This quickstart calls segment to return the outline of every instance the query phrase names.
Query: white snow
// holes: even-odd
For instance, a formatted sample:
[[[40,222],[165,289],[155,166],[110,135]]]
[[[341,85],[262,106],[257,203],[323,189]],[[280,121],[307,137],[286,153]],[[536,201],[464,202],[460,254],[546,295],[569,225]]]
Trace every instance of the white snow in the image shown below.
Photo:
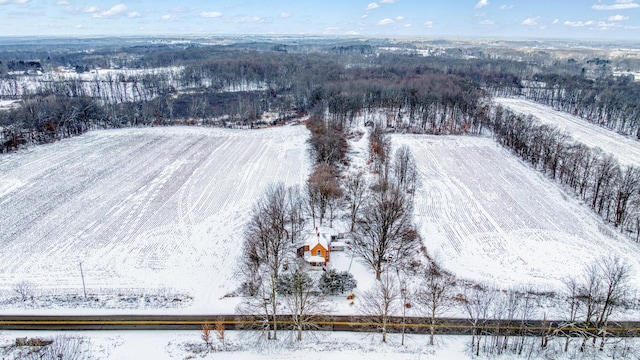
[[[605,152],[615,156],[622,165],[627,165],[640,166],[640,141],[621,135],[607,129],[591,123],[584,119],[567,113],[555,110],[551,107],[539,104],[527,100],[512,98],[495,98],[496,102],[514,111],[528,115],[532,115],[537,118],[543,123],[554,125],[561,130],[566,132],[575,140],[591,147],[597,147],[601,149]]]
[[[0,356],[7,350],[10,356],[2,358],[12,359],[17,358],[17,349],[2,350],[2,346],[12,345],[17,337],[55,339],[59,336],[82,339],[88,351],[83,358],[90,357],[96,360],[154,359],[158,360],[198,358],[203,359],[275,359],[342,360],[361,359],[366,360],[383,358],[404,359],[470,359],[469,346],[470,337],[458,336],[440,336],[436,338],[437,343],[433,346],[427,346],[428,337],[424,335],[405,335],[405,346],[400,345],[400,334],[389,334],[387,344],[381,343],[381,334],[336,332],[305,332],[302,343],[295,341],[291,332],[281,330],[279,338],[283,339],[276,342],[259,339],[257,334],[251,332],[225,331],[226,351],[206,350],[199,331],[101,331],[57,333],[53,332],[7,331],[0,334]],[[212,331],[213,345],[217,348],[222,348]]]
[[[28,75],[18,74],[10,78],[0,79],[0,96],[19,97],[45,89],[49,89],[54,83],[64,87],[66,92],[71,93],[71,89],[63,82],[71,80],[77,80],[78,91],[83,94],[109,101],[115,102],[149,100],[155,95],[143,86],[140,80],[144,75],[156,75],[163,80],[157,85],[165,87],[172,86],[177,87],[177,80],[183,68],[175,66],[171,67],[148,68],[142,69],[98,69],[83,73],[77,73],[73,70],[60,68],[49,72]]]
[[[502,288],[521,287],[530,284],[543,288],[560,289],[563,278],[580,275],[584,266],[603,256],[618,255],[636,269],[632,282],[637,284],[640,279],[640,249],[636,244],[614,232],[585,206],[567,195],[555,184],[515,158],[489,138],[415,135],[392,135],[394,147],[404,144],[410,146],[417,162],[422,185],[415,197],[415,219],[428,252],[442,263],[444,267],[460,277],[495,285]]]
[[[303,185],[308,177],[310,166],[306,142],[309,133],[304,126],[289,126],[254,131],[181,127],[94,131],[78,137],[0,157],[0,274],[0,295],[10,293],[13,285],[20,281],[28,281],[35,285],[38,293],[82,294],[80,267],[81,261],[89,293],[181,291],[194,297],[189,311],[196,313],[234,313],[234,301],[220,301],[224,295],[235,290],[238,284],[236,264],[240,252],[245,221],[254,201],[270,183],[281,181],[286,185]]]
[[[20,100],[0,100],[0,109],[9,109],[18,105],[19,101]]]
[[[434,346],[428,345],[428,335],[405,334],[405,345],[401,345],[401,334],[388,334],[386,343],[381,343],[381,334],[340,332],[305,332],[301,342],[295,341],[292,332],[281,331],[277,342],[262,339],[254,332],[225,331],[225,350],[212,332],[214,350],[207,350],[199,331],[101,331],[60,333],[44,331],[5,331],[0,334],[0,355],[4,359],[24,359],[19,354],[31,350],[12,347],[17,337],[52,339],[80,339],[82,354],[70,353],[82,358],[97,360],[110,360],[149,359],[158,360],[181,359],[258,359],[353,360],[392,359],[396,360],[433,359],[459,360],[478,359],[574,359],[578,358],[595,359],[637,358],[637,338],[609,339],[603,351],[599,351],[597,346],[588,342],[584,352],[579,351],[580,339],[571,340],[568,352],[563,349],[565,339],[561,337],[550,337],[546,349],[540,349],[540,340],[536,338],[527,339],[521,356],[508,351],[501,355],[482,351],[478,358],[470,350],[471,336],[436,335]],[[491,350],[491,338],[485,337],[480,343]]]

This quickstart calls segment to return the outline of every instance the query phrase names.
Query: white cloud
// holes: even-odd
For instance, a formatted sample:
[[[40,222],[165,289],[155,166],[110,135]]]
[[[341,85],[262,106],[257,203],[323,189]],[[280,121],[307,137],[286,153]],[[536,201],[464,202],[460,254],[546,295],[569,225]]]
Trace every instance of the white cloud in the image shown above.
[[[618,15],[611,16],[607,18],[607,20],[612,21],[623,21],[629,19],[629,17],[618,14]]]
[[[537,21],[540,17],[538,15],[537,17],[529,18],[526,19],[520,24],[529,26],[536,25],[537,25]]]
[[[487,0],[479,0],[477,4],[476,4],[474,8],[478,9],[486,6],[489,5],[489,1]]]
[[[376,9],[380,7],[376,2],[372,2],[374,3],[371,3],[367,6],[366,10],[371,10]]]
[[[93,15],[93,17],[100,18],[114,17],[122,14],[126,11],[127,7],[123,4],[119,4],[114,6],[109,9]]]
[[[376,24],[382,26],[394,23],[394,20],[393,20],[389,18],[386,18],[381,20]]]
[[[174,20],[177,18],[173,15],[171,14],[167,14],[162,16],[161,15],[161,19],[164,21],[169,21]]]
[[[63,6],[69,5],[69,2],[66,0],[60,0],[56,2],[56,5]]]
[[[392,4],[396,2],[396,0],[395,0],[382,0],[380,1],[381,3]]]
[[[617,23],[601,21],[588,20],[590,21],[565,21],[565,25],[573,27],[589,27],[596,28],[600,30],[608,30],[621,27],[621,25]]]
[[[613,4],[608,5],[598,4],[594,4],[591,9],[598,10],[622,10],[636,8],[640,7],[640,4],[636,3],[632,0],[618,0]]]
[[[201,12],[200,15],[201,17],[208,18],[215,18],[222,17],[223,15],[223,13],[219,12]]]
[[[349,35],[359,35],[359,33],[355,31],[348,31],[344,34]]]
[[[559,23],[561,21],[559,19],[555,19],[551,24],[555,25]]]
[[[570,21],[568,20],[564,22],[564,26],[565,25],[573,27],[581,27],[593,25],[595,22],[591,20],[589,21],[584,22],[582,21]]]
[[[503,10],[508,10],[513,8],[513,5],[502,5],[498,7],[500,8],[498,9]]]
[[[187,9],[186,8],[182,6],[177,6],[179,7],[175,7],[171,9],[170,8],[170,12],[177,13],[181,13],[187,11]]]
[[[290,18],[292,15],[292,13],[290,12],[282,12],[280,15],[281,18]]]
[[[478,24],[483,25],[492,25],[496,23],[493,20],[487,19],[482,21]]]
[[[240,19],[240,22],[243,23],[257,23],[265,21],[263,19],[263,18],[256,16],[247,16],[249,17],[244,17]]]
[[[407,28],[412,27],[412,24],[406,24],[403,26]]]
[[[140,17],[143,15],[139,12],[135,11],[131,12],[130,11],[127,15],[128,18],[135,18]]]
[[[365,14],[360,17],[364,19],[369,17],[369,14]]]
[[[432,21],[426,21],[424,24],[424,26],[428,28],[432,28],[434,26],[434,22]]]
[[[89,7],[82,8],[80,11],[84,13],[95,13],[99,11],[100,9],[99,7],[95,6],[87,6]]]
[[[396,16],[395,19],[396,21],[400,21],[404,20],[404,17],[402,16]]]

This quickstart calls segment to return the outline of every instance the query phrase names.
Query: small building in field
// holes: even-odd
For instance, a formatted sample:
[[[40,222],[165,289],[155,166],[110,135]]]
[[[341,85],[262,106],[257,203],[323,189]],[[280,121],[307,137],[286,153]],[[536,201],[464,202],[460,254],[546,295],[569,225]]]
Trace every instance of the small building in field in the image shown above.
[[[327,233],[321,233],[317,227],[315,232],[307,236],[304,241],[297,246],[297,255],[313,266],[326,266],[330,259],[330,251],[331,235]]]

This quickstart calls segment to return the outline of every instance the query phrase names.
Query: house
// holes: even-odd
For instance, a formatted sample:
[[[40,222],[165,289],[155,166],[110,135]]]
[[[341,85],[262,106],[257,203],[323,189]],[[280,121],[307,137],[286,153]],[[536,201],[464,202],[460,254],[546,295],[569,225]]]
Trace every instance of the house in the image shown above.
[[[297,255],[313,266],[326,266],[330,259],[330,251],[331,235],[327,233],[321,233],[316,226],[316,231],[308,235],[303,242],[300,243],[297,247]]]

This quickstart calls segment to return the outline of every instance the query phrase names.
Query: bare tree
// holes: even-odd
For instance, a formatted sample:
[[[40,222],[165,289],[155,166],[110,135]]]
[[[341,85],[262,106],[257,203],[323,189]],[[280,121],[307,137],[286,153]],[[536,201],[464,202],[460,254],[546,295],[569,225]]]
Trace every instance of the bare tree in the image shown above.
[[[496,293],[491,289],[486,289],[478,285],[466,285],[464,289],[463,295],[457,299],[468,316],[469,321],[472,326],[472,336],[471,349],[473,353],[475,350],[475,355],[479,357],[481,333],[478,331],[480,325],[485,322],[488,317]]]
[[[630,274],[630,266],[618,257],[605,257],[586,267],[581,279],[577,283],[577,289],[575,297],[580,307],[584,309],[584,327],[597,329],[593,333],[588,330],[582,331],[583,339],[580,349],[584,351],[587,339],[591,337],[595,345],[597,336],[601,337],[600,350],[605,346],[609,318],[615,309],[623,305],[627,299]]]
[[[561,324],[560,328],[567,328],[571,329],[576,327],[577,320],[580,303],[579,300],[579,288],[580,286],[577,281],[573,278],[569,278],[564,280],[565,288],[565,300],[568,312],[567,318],[563,324]],[[570,340],[573,335],[571,330],[564,333],[565,339],[564,352],[567,352]]]
[[[249,281],[256,281],[254,294],[261,297],[247,300],[262,307],[272,326],[273,339],[277,339],[277,327],[278,299],[276,289],[276,283],[282,266],[292,256],[291,243],[288,238],[286,229],[287,215],[286,188],[280,183],[268,187],[263,195],[254,206],[245,233],[244,254],[247,258],[243,260],[244,273],[249,275]],[[252,275],[251,271],[256,271]]]
[[[610,316],[616,308],[622,306],[625,302],[628,291],[630,273],[630,269],[629,265],[618,257],[609,257],[603,259],[600,264],[600,274],[602,283],[603,293],[602,308],[599,316],[598,316],[596,325],[602,337],[601,339],[600,348],[602,350],[606,341],[608,320]]]
[[[372,289],[365,291],[362,296],[361,311],[365,314],[373,317],[373,321],[377,324],[381,331],[382,335],[382,342],[386,342],[389,323],[392,316],[398,305],[397,303],[400,298],[401,293],[396,282],[389,276],[389,271],[385,271],[385,276],[375,283]]]
[[[207,323],[204,323],[201,327],[201,338],[207,347],[207,348],[211,347],[211,325]]]
[[[526,321],[530,313],[530,297],[526,291],[520,291],[513,289],[504,291],[496,292],[495,296],[492,317],[497,321],[498,325],[504,320],[508,322],[521,319],[523,328],[526,328]],[[508,325],[503,329],[498,326],[495,332],[495,345],[498,355],[509,348],[511,335],[514,333]],[[521,342],[512,345],[511,350],[515,352],[520,352],[522,348],[522,337]],[[504,332],[500,333],[501,330]]]
[[[581,306],[584,310],[584,324],[587,329],[594,326],[596,316],[601,311],[602,285],[600,279],[598,264],[590,264],[585,270],[579,283],[578,292],[577,296]],[[587,340],[591,335],[588,331],[583,331],[583,340],[580,349],[584,352]]]
[[[433,346],[434,342],[435,329],[437,318],[454,305],[453,301],[452,292],[454,281],[449,275],[444,273],[438,265],[432,262],[428,266],[425,270],[421,280],[420,285],[414,296],[416,302],[425,313],[426,316],[430,318],[430,333],[429,344]]]
[[[86,339],[76,337],[62,336],[58,336],[50,341],[49,339],[50,344],[38,348],[31,351],[23,357],[24,359],[43,360],[77,360],[89,358],[89,341]]]
[[[292,244],[294,244],[299,240],[306,221],[304,214],[304,209],[306,200],[299,186],[295,186],[287,188],[286,198],[287,208],[287,234]]]
[[[365,199],[367,192],[367,182],[362,171],[357,173],[353,173],[347,176],[345,183],[345,194],[349,203],[349,210],[351,223],[350,228],[350,232],[353,232],[355,228],[355,224],[361,207]]]
[[[403,190],[411,194],[414,192],[417,180],[417,166],[411,150],[406,144],[396,150],[394,159],[393,170],[397,184]]]
[[[312,321],[313,317],[322,313],[326,306],[325,299],[319,291],[317,282],[313,279],[300,267],[296,267],[293,272],[282,274],[278,280],[277,287],[279,294],[283,295],[283,303],[286,310],[290,315],[290,320],[293,327],[297,333],[296,339],[301,342],[303,330],[313,327],[314,325]]]
[[[217,335],[218,340],[222,345],[222,349],[225,350],[225,327],[223,323],[219,322],[215,324],[216,337]]]
[[[353,236],[353,251],[361,260],[375,271],[376,279],[379,280],[385,265],[390,266],[404,264],[417,253],[420,246],[418,234],[411,221],[411,206],[402,192],[397,187],[393,187],[388,190],[377,194],[365,205],[362,213],[357,222]]]
[[[28,300],[33,300],[35,293],[35,288],[36,288],[34,284],[28,281],[21,281],[13,285],[13,290],[19,298],[20,300],[24,302]]]
[[[307,187],[309,194],[309,205],[312,207],[311,212],[314,219],[314,228],[316,214],[319,218],[320,225],[322,225],[328,209],[329,210],[330,228],[332,225],[335,202],[342,196],[342,190],[339,185],[337,178],[338,172],[336,168],[326,163],[320,163],[315,167],[314,171],[310,176],[307,183]]]
[[[615,192],[615,213],[614,226],[623,228],[623,226],[628,216],[628,205],[631,198],[640,191],[640,171],[638,168],[630,166],[623,170]]]
[[[379,175],[379,181],[382,188],[385,189],[387,185],[390,165],[389,157],[391,156],[390,152],[391,146],[390,140],[379,125],[375,125],[369,135],[369,152],[370,158],[369,160],[372,164],[375,170]]]

